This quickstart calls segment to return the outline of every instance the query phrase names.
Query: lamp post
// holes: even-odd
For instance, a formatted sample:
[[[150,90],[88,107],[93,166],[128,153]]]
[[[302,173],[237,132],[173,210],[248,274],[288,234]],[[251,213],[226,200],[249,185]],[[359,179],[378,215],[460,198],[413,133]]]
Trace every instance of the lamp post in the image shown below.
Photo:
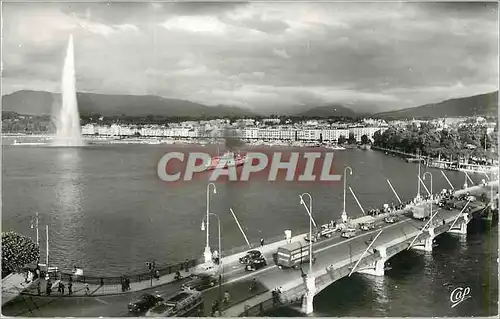
[[[203,231],[205,227],[205,223],[204,222],[206,218],[207,222],[207,232],[208,230],[209,218],[208,214],[216,217],[218,222],[218,246],[219,254],[218,252],[219,264],[219,312],[221,311],[222,303],[222,277],[223,267],[222,260],[221,239],[221,234],[220,219],[218,215],[214,213],[207,213],[208,218],[204,216],[204,220],[202,221],[201,230]],[[214,188],[215,190],[215,185]]]
[[[207,209],[206,210],[206,224],[207,222],[206,229],[206,245],[204,253],[204,257],[206,263],[212,261],[212,255],[209,244],[209,218],[210,202],[210,198],[209,194],[210,186],[213,186],[213,194],[216,194],[216,187],[214,183],[210,183],[207,185],[206,192],[206,205]]]
[[[312,270],[313,255],[312,252],[312,225],[313,221],[312,212],[312,198],[311,194],[307,193],[302,193],[304,194],[299,195],[300,199],[300,203],[305,207],[310,219],[309,242],[309,273],[305,276],[306,294],[302,305],[303,309],[306,314],[311,314],[313,311],[313,299],[316,291],[315,278],[313,277]],[[308,195],[310,200],[309,205],[309,210],[307,207],[303,199],[303,195]]]
[[[421,169],[421,163],[420,150],[419,148],[417,152],[418,156],[418,171],[417,188],[417,197],[416,195],[417,201],[420,201],[420,176],[421,172],[420,167]]]
[[[344,179],[343,198],[343,209],[341,217],[342,217],[342,220],[344,223],[347,222],[346,205],[346,184],[347,174],[347,170],[348,168],[351,176],[352,174],[352,168],[348,166],[346,166],[344,170]]]
[[[305,207],[305,203],[302,197],[306,195],[308,196],[310,200],[308,213],[310,218],[309,227],[309,274],[313,273],[312,272],[312,240],[313,242],[312,233],[312,196],[308,193],[304,193],[300,195],[299,194],[300,200],[300,204],[304,205]]]
[[[430,225],[432,225],[432,218],[433,214],[432,210],[433,192],[433,181],[432,174],[429,172],[425,172],[423,175],[423,180],[425,180],[426,175],[429,174],[430,178],[430,189],[431,197],[430,208],[430,212],[431,220]]]

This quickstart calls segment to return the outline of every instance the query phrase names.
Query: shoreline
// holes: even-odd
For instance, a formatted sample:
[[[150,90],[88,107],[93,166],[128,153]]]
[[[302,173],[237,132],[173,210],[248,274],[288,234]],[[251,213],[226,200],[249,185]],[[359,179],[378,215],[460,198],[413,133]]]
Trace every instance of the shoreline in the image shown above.
[[[427,157],[422,156],[421,159],[424,163],[423,165],[426,167],[443,170],[452,171],[456,171],[470,173],[474,173],[483,174],[490,173],[494,171],[498,171],[500,166],[498,164],[488,165],[470,164],[466,164],[460,163],[459,165],[477,166],[478,169],[465,168],[461,167],[452,167],[440,166],[438,159],[434,158],[430,158],[431,162],[426,161]],[[407,159],[418,159],[412,154],[407,154],[397,151],[375,146],[371,148],[380,152],[384,152],[388,156],[395,156],[407,161],[409,163],[413,162]]]
[[[88,143],[96,145],[101,144],[137,144],[160,145],[197,145],[201,147],[224,144],[224,141],[218,143],[209,138],[185,138],[163,137],[135,137],[123,138],[107,136],[83,136],[83,140]],[[242,146],[294,147],[315,148],[319,148],[330,149],[336,151],[359,148],[356,144],[339,146],[337,143],[322,143],[311,141],[268,140],[256,139],[241,139]],[[3,135],[6,138],[17,138],[21,139],[40,138],[46,140],[52,140],[55,135],[39,135],[17,134]],[[13,144],[3,144],[13,146],[34,145],[35,143],[18,143],[15,139]],[[36,144],[40,145],[45,143],[38,143]]]

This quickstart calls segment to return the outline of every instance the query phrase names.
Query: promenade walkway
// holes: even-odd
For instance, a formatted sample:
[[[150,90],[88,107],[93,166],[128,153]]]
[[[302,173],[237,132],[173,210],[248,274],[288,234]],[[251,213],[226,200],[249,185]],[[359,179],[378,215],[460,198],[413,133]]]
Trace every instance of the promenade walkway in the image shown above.
[[[19,295],[19,293],[29,287],[33,283],[31,282],[25,283],[25,277],[21,274],[12,273],[14,274],[10,274],[4,278],[2,278],[2,305],[7,303]]]
[[[130,290],[122,291],[121,284],[106,284],[102,285],[96,284],[86,284],[82,282],[73,281],[72,290],[73,294],[69,295],[68,288],[68,281],[64,279],[63,283],[65,287],[64,296],[73,296],[78,297],[123,294],[144,290],[168,284],[174,282],[175,273],[161,276],[159,279],[148,279],[141,281],[130,283]],[[240,253],[230,255],[222,258],[222,263],[224,267],[224,273],[230,273],[234,265],[239,264],[239,258],[245,255],[249,248]],[[46,289],[46,279],[36,279],[33,284],[22,292],[22,294],[29,295],[39,295],[38,290],[38,282],[40,282],[40,295],[47,296]],[[260,250],[265,256],[276,252],[279,247],[286,244],[286,239],[281,241],[273,242],[260,247],[252,248]],[[59,297],[63,294],[58,291],[59,280],[55,280],[51,279],[52,287],[50,296]],[[184,271],[179,271],[184,279],[198,269],[197,267],[204,265],[201,264],[188,270],[188,272]],[[303,239],[305,234],[301,234],[290,238],[294,242]]]

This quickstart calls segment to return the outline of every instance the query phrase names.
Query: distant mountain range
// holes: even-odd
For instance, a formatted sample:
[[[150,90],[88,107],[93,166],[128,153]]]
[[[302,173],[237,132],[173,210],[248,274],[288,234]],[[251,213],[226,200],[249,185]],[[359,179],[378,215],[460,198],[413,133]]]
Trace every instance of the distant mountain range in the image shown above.
[[[451,99],[437,103],[425,105],[393,111],[377,113],[372,116],[383,118],[407,118],[444,117],[480,116],[498,116],[498,91],[490,93],[461,98]]]
[[[143,96],[129,95],[117,95],[86,93],[78,92],[77,95],[79,114],[89,114],[96,113],[106,116],[117,116],[123,114],[129,116],[144,116],[151,115],[176,117],[184,116],[195,117],[254,116],[255,114],[249,110],[237,107],[219,106],[210,107],[200,104],[184,100],[163,98],[158,96],[147,95]],[[53,93],[42,91],[35,91],[23,90],[2,96],[2,111],[14,111],[20,114],[39,115],[43,115],[52,114],[53,108],[61,103],[61,94]]]
[[[143,116],[152,115],[170,117],[203,117],[246,116],[251,117],[259,115],[245,108],[226,106],[209,106],[184,100],[166,98],[150,95],[141,96],[133,95],[116,95],[87,93],[77,92],[78,105],[80,114],[100,114],[106,116]],[[351,117],[370,116],[382,118],[407,118],[471,116],[475,115],[498,116],[498,91],[494,92],[468,97],[448,100],[438,103],[425,105],[393,111],[372,114],[357,112],[345,105],[337,104],[313,107],[304,111],[294,111],[286,115],[321,118],[336,117]],[[21,90],[7,95],[2,96],[2,111],[15,111],[20,114],[39,115],[50,115],[55,106],[60,105],[61,98],[60,94],[42,91]],[[376,106],[370,108],[375,111]]]
[[[297,116],[310,117],[328,118],[329,117],[357,117],[361,115],[351,109],[341,105],[329,105],[327,106],[321,106],[310,109],[296,114]]]

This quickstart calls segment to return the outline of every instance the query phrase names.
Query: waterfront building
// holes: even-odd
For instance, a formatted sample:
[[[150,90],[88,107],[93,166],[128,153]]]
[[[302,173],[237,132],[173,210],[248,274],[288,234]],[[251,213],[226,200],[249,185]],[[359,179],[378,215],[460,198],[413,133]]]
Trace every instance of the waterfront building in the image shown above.
[[[325,129],[327,130],[322,130],[322,136],[324,141],[337,142],[340,136],[344,136],[347,139],[349,135],[349,130],[347,129]]]
[[[367,136],[373,143],[373,137],[374,133],[380,130],[384,131],[387,128],[375,127],[352,127],[354,128],[349,128],[349,133],[353,133],[355,138],[357,142],[361,142],[361,138],[363,135],[367,135]]]
[[[81,131],[82,135],[95,135],[96,131],[95,125],[93,124],[88,124],[81,127]]]

